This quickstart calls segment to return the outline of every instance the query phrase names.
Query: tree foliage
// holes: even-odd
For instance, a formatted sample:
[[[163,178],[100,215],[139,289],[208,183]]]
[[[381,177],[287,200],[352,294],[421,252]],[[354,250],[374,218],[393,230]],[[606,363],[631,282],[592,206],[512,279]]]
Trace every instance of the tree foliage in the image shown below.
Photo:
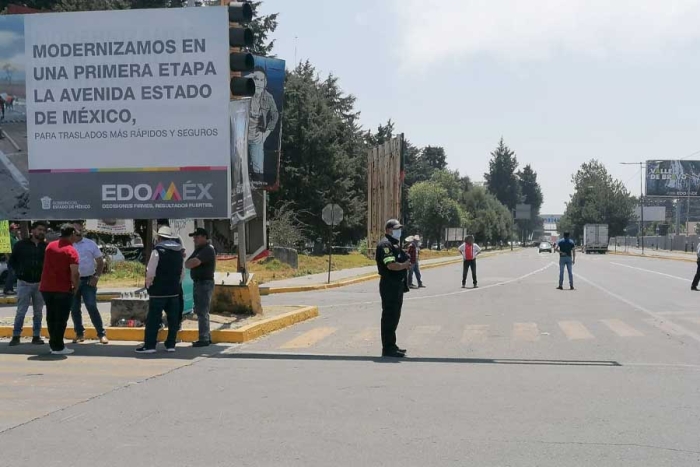
[[[275,40],[269,40],[269,36],[277,29],[278,23],[278,13],[266,15],[259,15],[261,5],[263,1],[253,1],[251,4],[254,16],[252,21],[249,26],[254,35],[254,44],[251,51],[252,53],[263,56],[271,56],[275,44]]]
[[[569,201],[564,215],[558,226],[561,231],[570,231],[575,238],[581,238],[584,225],[590,223],[599,223],[608,224],[610,236],[622,235],[626,226],[632,221],[634,208],[636,202],[620,180],[613,179],[603,164],[595,159],[583,164],[572,178],[574,185],[574,192]]]
[[[465,194],[465,199],[464,206],[471,219],[468,226],[471,233],[474,235],[477,242],[494,243],[502,241],[509,241],[512,230],[512,215],[508,208],[498,201],[494,195],[489,192],[483,187],[475,187]]]
[[[517,176],[520,189],[522,203],[531,205],[531,220],[526,220],[518,221],[519,226],[529,234],[541,230],[543,226],[540,217],[540,211],[543,201],[543,196],[541,188],[537,180],[537,174],[532,168],[528,163],[522,170],[518,171]]]
[[[308,61],[299,65],[287,74],[285,93],[285,116],[283,120],[282,141],[281,181],[279,191],[271,193],[271,206],[276,207],[289,200],[305,210],[299,214],[300,220],[306,225],[312,238],[325,238],[327,227],[321,218],[321,211],[326,204],[331,202],[339,204],[344,209],[344,219],[338,229],[338,242],[357,242],[366,235],[366,148],[361,130],[357,122],[359,115],[355,109],[355,98],[343,92],[336,77],[331,75],[323,79]]]
[[[516,171],[518,167],[517,158],[515,154],[509,147],[505,145],[503,138],[500,139],[499,146],[491,154],[492,157],[489,163],[489,172],[484,175],[487,189],[503,204],[512,211],[520,201],[520,188]]]
[[[451,197],[447,189],[436,181],[425,181],[416,184],[410,188],[408,198],[412,216],[417,227],[423,234],[429,245],[433,241],[440,242],[443,236],[444,229],[448,227],[467,227],[468,217],[457,201]]]

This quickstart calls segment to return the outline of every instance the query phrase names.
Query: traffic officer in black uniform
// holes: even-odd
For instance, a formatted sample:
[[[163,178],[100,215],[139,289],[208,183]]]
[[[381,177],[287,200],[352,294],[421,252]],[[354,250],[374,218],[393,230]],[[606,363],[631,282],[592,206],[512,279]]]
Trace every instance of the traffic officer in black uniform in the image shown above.
[[[381,334],[383,350],[381,356],[400,358],[405,356],[406,350],[399,348],[396,344],[396,330],[399,323],[403,301],[403,294],[409,290],[407,283],[407,273],[410,268],[410,258],[400,247],[400,242],[402,225],[395,219],[389,219],[385,225],[385,237],[378,242],[375,257],[380,278],[380,294],[382,302]]]

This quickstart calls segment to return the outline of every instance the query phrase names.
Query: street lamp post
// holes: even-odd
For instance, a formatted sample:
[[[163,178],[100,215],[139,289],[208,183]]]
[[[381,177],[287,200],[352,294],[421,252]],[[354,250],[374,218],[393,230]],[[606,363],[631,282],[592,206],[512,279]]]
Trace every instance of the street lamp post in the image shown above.
[[[641,242],[642,256],[644,253],[644,234],[643,229],[644,225],[643,194],[644,196],[643,189],[644,163],[645,162],[622,162],[621,165],[639,165],[640,169],[640,221],[639,230],[641,238]]]

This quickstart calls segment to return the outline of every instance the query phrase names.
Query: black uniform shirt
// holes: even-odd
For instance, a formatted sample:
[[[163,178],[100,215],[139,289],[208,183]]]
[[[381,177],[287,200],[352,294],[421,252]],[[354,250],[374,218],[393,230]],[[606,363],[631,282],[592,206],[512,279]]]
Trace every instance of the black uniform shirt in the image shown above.
[[[404,262],[408,256],[400,249],[398,240],[395,239],[389,235],[379,241],[376,248],[375,259],[377,264],[378,272],[383,278],[389,278],[393,280],[400,281],[404,279],[406,275],[406,271],[402,270],[398,271],[392,271],[388,269],[388,265],[395,262]]]
[[[19,241],[15,244],[10,257],[9,264],[15,272],[17,278],[28,283],[39,283],[41,280],[45,252],[47,243],[43,241],[36,244],[30,239],[25,239]]]

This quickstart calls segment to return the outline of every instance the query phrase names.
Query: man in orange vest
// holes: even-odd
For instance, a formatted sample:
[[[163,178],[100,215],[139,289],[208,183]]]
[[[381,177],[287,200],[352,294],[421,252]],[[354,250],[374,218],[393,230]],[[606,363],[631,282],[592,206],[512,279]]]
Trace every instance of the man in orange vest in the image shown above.
[[[476,268],[476,259],[482,249],[478,245],[474,243],[474,237],[470,235],[465,238],[465,242],[458,248],[463,258],[463,265],[462,288],[466,288],[466,280],[469,268],[471,269],[473,284],[474,288],[478,287],[477,283]]]

